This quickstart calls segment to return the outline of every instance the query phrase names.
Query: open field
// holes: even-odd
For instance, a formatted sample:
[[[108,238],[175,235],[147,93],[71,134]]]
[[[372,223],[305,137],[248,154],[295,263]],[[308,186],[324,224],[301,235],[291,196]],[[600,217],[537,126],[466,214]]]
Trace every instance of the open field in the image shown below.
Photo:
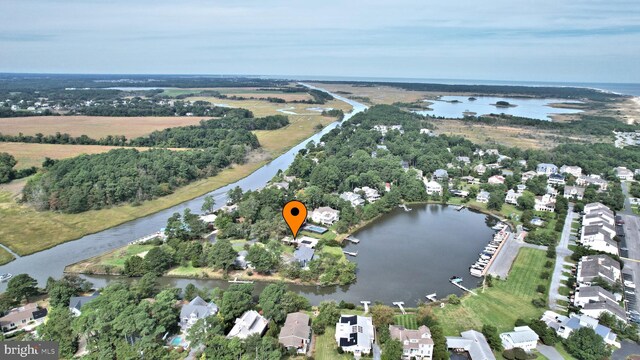
[[[460,305],[452,305],[448,304],[443,308],[434,308],[433,311],[440,321],[447,336],[456,336],[462,331],[472,328],[481,329],[483,324],[488,324],[496,326],[499,332],[512,331],[516,318],[528,319],[537,318],[543,313],[544,309],[533,306],[531,301],[536,298],[546,299],[546,294],[540,294],[536,292],[537,285],[545,285],[548,292],[549,280],[540,279],[540,274],[545,268],[544,264],[548,260],[544,251],[530,248],[522,248],[517,256],[507,280],[494,280],[494,286],[483,290],[477,288],[478,296],[468,295],[464,296]]]
[[[163,95],[172,96],[172,97],[204,91],[211,90],[219,92],[221,94],[229,96],[235,96],[247,98],[253,97],[259,99],[265,99],[269,97],[275,97],[283,99],[288,102],[290,101],[309,100],[313,98],[306,92],[292,93],[281,91],[275,89],[266,91],[260,90],[256,87],[240,87],[236,88],[230,87],[225,88],[172,88],[164,90]],[[216,103],[220,103],[226,99],[216,99]]]
[[[29,116],[31,117],[0,118],[0,133],[10,135],[17,135],[21,132],[25,135],[33,135],[40,133],[47,135],[55,134],[56,132],[67,133],[73,136],[87,135],[92,138],[99,139],[111,135],[124,135],[129,139],[149,134],[155,130],[161,130],[166,128],[199,124],[198,123],[207,117],[115,117],[89,116]]]
[[[83,154],[96,154],[106,152],[113,149],[121,148],[123,147],[111,146],[89,145],[73,145],[51,144],[0,142],[0,152],[5,152],[11,154],[16,158],[17,162],[16,169],[32,167],[30,166],[41,167],[45,157],[56,159],[62,159],[74,157]],[[144,151],[150,149],[145,147],[135,147],[139,150]]]
[[[349,98],[368,98],[370,104],[392,104],[396,102],[404,102],[408,103],[418,101],[422,99],[435,97],[437,94],[421,91],[411,91],[389,86],[364,87],[345,84],[343,84],[309,83],[315,86],[325,89],[332,92],[348,92],[352,94],[343,94],[342,96]]]

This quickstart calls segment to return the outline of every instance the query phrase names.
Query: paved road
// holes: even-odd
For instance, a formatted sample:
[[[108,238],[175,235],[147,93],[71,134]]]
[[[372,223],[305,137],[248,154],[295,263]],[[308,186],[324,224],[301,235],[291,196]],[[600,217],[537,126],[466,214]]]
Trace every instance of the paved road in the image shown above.
[[[635,343],[628,340],[624,340],[621,344],[621,348],[613,352],[611,359],[614,360],[625,360],[628,356],[633,355],[640,355],[640,345]]]
[[[635,284],[636,282],[637,285],[640,278],[640,258],[640,217],[635,215],[623,214],[622,217],[625,223],[623,226],[624,227],[625,235],[624,243],[627,249],[627,258],[623,258],[624,262],[624,266],[623,273],[632,273]],[[637,286],[635,290],[636,299],[640,299],[640,286]],[[632,310],[640,311],[640,306],[636,306],[636,309],[627,309]]]
[[[559,289],[561,285],[561,281],[566,279],[562,274],[563,270],[563,266],[565,263],[565,257],[570,256],[572,253],[568,247],[571,235],[571,225],[573,220],[576,215],[573,211],[573,204],[570,203],[569,205],[567,214],[560,241],[556,248],[556,261],[551,283],[549,294],[549,307],[554,310],[563,310],[565,309],[558,304],[557,300],[563,300],[568,301],[567,297],[559,294]]]
[[[541,344],[537,344],[537,350],[548,359],[551,360],[564,360],[564,359],[560,353],[553,347]]]
[[[629,198],[630,198],[629,193],[629,182],[625,181],[622,181],[621,184],[622,190],[625,197],[624,205],[624,209],[620,211],[618,211],[618,214],[623,214],[634,215]]]

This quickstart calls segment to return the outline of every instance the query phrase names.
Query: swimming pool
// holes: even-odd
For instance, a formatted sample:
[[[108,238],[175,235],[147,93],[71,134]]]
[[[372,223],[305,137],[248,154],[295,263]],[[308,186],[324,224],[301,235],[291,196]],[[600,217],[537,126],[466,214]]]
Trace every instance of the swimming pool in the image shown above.
[[[328,231],[328,229],[320,226],[308,224],[309,225],[305,225],[303,229],[304,230],[316,233],[323,234]]]
[[[183,342],[183,338],[180,336],[176,336],[171,340],[170,345],[175,346],[182,346]]]

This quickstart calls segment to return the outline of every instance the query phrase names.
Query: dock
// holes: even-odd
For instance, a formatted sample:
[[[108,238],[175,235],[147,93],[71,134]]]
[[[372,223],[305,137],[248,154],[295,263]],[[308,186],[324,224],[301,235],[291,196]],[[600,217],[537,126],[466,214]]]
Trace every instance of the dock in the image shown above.
[[[238,280],[238,279],[236,276],[233,280],[229,280],[228,283],[232,283],[249,284],[253,284],[254,282],[255,281],[242,280]]]
[[[461,284],[462,280],[462,279],[457,278],[459,279],[451,279],[449,280],[451,283],[464,291],[471,293],[473,295],[478,295],[475,292],[467,288]]]
[[[157,232],[152,234],[146,235],[142,237],[130,242],[129,245],[140,244],[142,244],[154,239],[155,238],[161,238],[163,241],[166,240],[166,236],[163,231],[159,231]]]
[[[457,207],[456,210],[456,211],[460,211],[466,208],[466,207],[465,205],[461,205]]]
[[[430,302],[435,302],[437,301],[437,297],[436,293],[431,293],[433,294],[426,295],[427,300],[432,301]]]
[[[404,302],[393,302],[393,303],[394,306],[398,306],[400,309],[403,315],[407,314],[406,313],[406,312],[403,306],[404,304]]]
[[[358,253],[359,252],[352,252],[343,250],[343,253],[350,256],[356,257]]]
[[[366,315],[369,311],[369,306],[371,302],[372,301],[360,301],[361,305],[362,303],[364,307],[364,312]]]
[[[405,204],[402,204],[397,206],[404,209],[404,211],[408,212],[412,210],[413,209],[408,208]]]
[[[347,240],[355,244],[357,244],[361,241],[360,240],[352,236],[349,236],[344,239]]]

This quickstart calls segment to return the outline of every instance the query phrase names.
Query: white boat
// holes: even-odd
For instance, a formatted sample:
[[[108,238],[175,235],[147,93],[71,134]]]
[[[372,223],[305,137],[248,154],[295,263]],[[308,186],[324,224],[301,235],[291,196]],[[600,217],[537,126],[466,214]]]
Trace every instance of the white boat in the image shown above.
[[[5,274],[0,275],[0,282],[4,282],[10,279],[13,275],[9,273],[5,273]]]

